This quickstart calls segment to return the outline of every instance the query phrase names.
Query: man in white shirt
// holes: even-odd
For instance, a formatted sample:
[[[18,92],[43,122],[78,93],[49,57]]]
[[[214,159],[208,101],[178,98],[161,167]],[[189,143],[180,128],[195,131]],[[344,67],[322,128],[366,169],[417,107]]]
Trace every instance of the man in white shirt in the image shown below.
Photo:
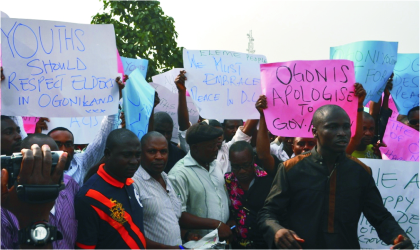
[[[148,133],[141,138],[141,165],[133,177],[134,182],[135,194],[140,200],[143,206],[143,220],[147,247],[153,249],[161,249],[180,248],[179,245],[182,245],[181,232],[179,224],[179,220],[182,212],[182,206],[181,202],[178,198],[167,175],[164,171],[167,163],[169,150],[166,138],[160,133],[154,131]]]
[[[228,197],[224,185],[224,179],[222,171],[216,158],[218,147],[217,148],[218,139],[224,132],[216,128],[205,123],[197,123],[189,128],[186,135],[186,141],[190,146],[190,150],[187,155],[176,164],[169,173],[169,178],[182,203],[182,213],[180,221],[181,228],[192,229],[202,229],[195,232],[202,236],[217,228],[221,240],[230,238],[232,234],[230,227],[225,224],[229,218]]]

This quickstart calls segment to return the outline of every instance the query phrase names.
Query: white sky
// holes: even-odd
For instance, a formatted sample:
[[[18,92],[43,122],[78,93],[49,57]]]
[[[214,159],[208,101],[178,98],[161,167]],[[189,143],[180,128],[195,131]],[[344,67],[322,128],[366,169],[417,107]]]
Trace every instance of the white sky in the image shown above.
[[[162,0],[161,5],[165,14],[173,17],[178,35],[178,45],[191,49],[218,49],[231,50],[245,53],[248,45],[247,33],[252,29],[256,54],[265,54],[269,62],[277,62],[293,60],[312,60],[329,58],[329,47],[357,41],[370,40],[399,41],[398,53],[419,53],[419,1],[283,1],[253,0],[244,1],[234,0],[214,1],[182,0]],[[98,0],[74,0],[70,1],[56,0],[3,0],[0,6],[0,10],[6,13],[13,18],[52,20],[79,23],[90,23],[92,17],[98,12],[102,12],[102,2]]]

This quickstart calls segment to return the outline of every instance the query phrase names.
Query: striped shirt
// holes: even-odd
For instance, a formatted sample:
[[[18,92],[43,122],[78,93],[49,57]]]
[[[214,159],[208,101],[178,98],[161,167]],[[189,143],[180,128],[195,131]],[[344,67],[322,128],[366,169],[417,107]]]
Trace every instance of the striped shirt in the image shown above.
[[[104,170],[104,164],[101,164],[97,172],[85,184],[76,195],[75,202],[75,210],[78,223],[76,247],[86,249],[90,249],[97,248],[102,249],[106,248],[123,249],[146,249],[146,241],[143,234],[144,230],[143,225],[143,209],[138,195],[131,184],[134,182],[131,178],[126,178],[125,184],[115,179]]]
[[[63,235],[63,239],[52,243],[54,249],[73,249],[76,241],[77,233],[77,222],[75,217],[74,202],[74,198],[79,189],[78,185],[70,176],[64,175],[65,189],[60,192],[53,208],[50,212],[49,223],[57,228]],[[19,223],[16,217],[12,213],[7,210],[2,208],[1,211],[1,249],[19,249],[18,238]]]
[[[203,167],[191,156],[190,151],[189,153],[173,167],[168,176],[173,186],[175,191],[180,197],[182,204],[182,211],[190,213],[199,217],[215,219],[225,223],[229,220],[229,216],[228,195],[225,186],[225,182],[222,170],[217,160],[215,160],[211,163],[208,171]],[[196,230],[195,232],[203,236],[212,231],[206,229],[204,230]]]
[[[181,202],[178,198],[165,172],[162,172],[161,175],[166,184],[166,191],[161,184],[152,177],[140,166],[133,178],[134,182],[134,187],[138,193],[143,206],[143,212],[145,236],[149,239],[162,244],[174,246],[175,245],[181,245],[182,243],[179,221],[182,211],[182,207]]]

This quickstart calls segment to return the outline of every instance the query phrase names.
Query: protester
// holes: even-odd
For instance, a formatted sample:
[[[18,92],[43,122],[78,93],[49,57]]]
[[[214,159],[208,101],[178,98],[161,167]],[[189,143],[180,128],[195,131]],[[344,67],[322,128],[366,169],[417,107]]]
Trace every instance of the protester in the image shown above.
[[[68,175],[63,176],[65,188],[59,194],[49,214],[49,224],[55,227],[61,232],[63,239],[53,242],[52,246],[57,249],[70,249],[74,248],[77,234],[77,222],[75,218],[74,203],[74,198],[79,189],[79,185]],[[18,239],[19,224],[17,218],[12,213],[5,209],[1,209],[1,245],[2,249],[15,249],[19,248],[19,237]],[[23,140],[21,145],[22,149],[30,149],[33,144],[42,145],[47,144],[52,151],[58,151],[58,147],[52,138],[43,134],[31,134]]]
[[[169,172],[176,163],[184,157],[185,157],[186,153],[179,148],[175,144],[171,142],[173,128],[174,126],[172,118],[165,112],[155,112],[154,115],[154,131],[158,132],[163,135],[166,139],[168,144],[168,161],[165,169],[164,170],[165,173],[169,173]]]
[[[300,155],[301,153],[310,151],[316,144],[316,139],[314,138],[309,138],[295,137],[293,141],[293,145],[292,149],[294,154],[296,155]]]
[[[408,126],[419,131],[419,106],[418,106],[409,110],[407,114],[408,122]]]
[[[237,141],[243,141],[250,142],[252,133],[255,131],[258,124],[258,120],[247,120],[245,124],[235,129],[235,120],[226,121],[226,126],[223,127],[217,120],[210,119],[206,123],[225,132],[218,138],[217,145],[219,149],[217,156],[217,161],[219,162],[219,166],[222,170],[223,174],[231,171],[229,159],[229,149],[232,144]],[[190,149],[186,140],[186,131],[191,125],[188,116],[188,109],[186,99],[186,92],[185,81],[187,80],[185,69],[175,78],[175,84],[178,90],[178,102],[179,100],[178,111],[179,134],[180,148],[182,149],[187,153]],[[227,134],[229,140],[224,140],[224,134]],[[242,125],[243,122],[239,124]]]
[[[379,146],[386,146],[386,145],[382,143],[378,143],[374,146],[372,143],[374,137],[375,127],[375,123],[374,119],[369,113],[363,112],[363,136],[361,139],[360,143],[356,148],[352,154],[352,156],[356,157],[357,158],[363,158],[380,159],[381,157],[380,151],[378,149]]]
[[[291,158],[295,157],[295,155],[293,152],[293,145],[294,137],[288,137],[280,138],[278,137],[277,139],[270,144],[270,153],[274,155],[279,159],[282,161],[285,161]]]
[[[225,174],[226,187],[228,192],[231,203],[230,208],[230,221],[229,225],[235,225],[235,236],[232,245],[233,249],[245,248],[250,249],[266,249],[268,246],[258,228],[257,221],[257,214],[262,207],[267,196],[270,191],[273,177],[269,175],[261,168],[255,164],[252,146],[248,143],[243,141],[238,141],[231,146],[229,152],[229,157],[233,171]]]
[[[222,124],[223,126],[224,138],[226,142],[230,142],[233,138],[239,128],[240,127],[244,124],[243,121],[244,120],[229,120],[225,119]]]
[[[51,210],[54,206],[54,201],[43,202],[39,203],[31,203],[18,197],[17,191],[15,186],[8,188],[7,185],[9,176],[7,169],[2,169],[1,174],[1,196],[2,218],[3,220],[3,210],[6,209],[14,215],[18,222],[18,227],[25,232],[18,242],[20,248],[47,248],[51,249],[56,241],[61,239],[61,232],[56,232],[57,228],[49,224]],[[51,150],[48,145],[43,145],[41,149],[37,144],[31,145],[31,149],[22,149],[22,161],[21,170],[18,177],[20,186],[33,185],[40,186],[59,183],[60,178],[63,173],[63,171],[68,153],[63,153],[60,157],[58,162],[53,172],[51,174],[52,161]],[[17,247],[15,243],[9,241],[14,241],[15,239],[11,232],[16,229],[16,221],[10,216],[8,221],[15,225],[9,227],[9,231],[4,227],[2,220],[2,249],[4,243],[8,247],[13,244],[12,248]],[[48,238],[46,234],[42,234],[43,229],[40,231],[30,230],[35,227],[40,228],[49,229],[52,237]],[[37,236],[39,242],[37,243],[30,239],[30,235],[35,233],[40,232]],[[3,230],[7,231],[12,234],[9,239],[4,239],[3,237],[8,235]]]
[[[413,248],[411,241],[385,207],[372,175],[371,169],[355,158],[350,156],[346,156],[345,150],[350,140],[350,120],[348,115],[341,107],[334,105],[326,105],[319,108],[314,114],[312,122],[313,126],[312,132],[317,141],[317,145],[312,150],[280,164],[271,189],[264,206],[260,211],[258,217],[258,223],[267,243],[270,248],[310,248],[314,249],[329,248],[349,248],[356,249],[360,248],[357,232],[358,222],[362,212],[369,222],[376,230],[381,240],[388,244],[394,244],[393,248]]]
[[[164,170],[168,161],[168,143],[166,138],[161,134],[157,132],[149,132],[141,138],[141,164],[138,170],[133,177],[134,183],[134,187],[144,207],[143,212],[145,236],[148,248],[155,249],[178,249],[182,243],[181,232],[179,224],[179,218],[181,217],[182,209],[181,201],[178,198]],[[191,234],[189,240],[198,239]]]
[[[217,228],[220,239],[223,240],[230,238],[232,233],[229,226],[225,224],[229,218],[228,198],[224,186],[224,180],[222,170],[216,157],[218,151],[217,144],[217,139],[224,133],[220,130],[208,125],[204,122],[195,124],[188,129],[186,136],[187,143],[190,145],[190,150],[184,158],[179,161],[171,170],[168,176],[176,192],[182,203],[182,214],[180,220],[181,227],[187,229],[202,229],[191,231],[202,236]]]
[[[11,155],[15,152],[20,152],[22,138],[20,134],[21,130],[21,128],[8,116],[1,115],[1,155],[6,155],[10,156]]]
[[[105,163],[100,166],[98,172],[90,178],[84,186],[79,191],[75,199],[75,204],[76,218],[78,221],[78,226],[76,248],[93,248],[146,249],[146,241],[143,234],[144,230],[143,225],[143,206],[138,195],[131,184],[134,182],[131,178],[138,169],[140,162],[141,148],[140,141],[134,133],[126,129],[118,129],[111,132],[108,136],[104,153],[105,155]]]

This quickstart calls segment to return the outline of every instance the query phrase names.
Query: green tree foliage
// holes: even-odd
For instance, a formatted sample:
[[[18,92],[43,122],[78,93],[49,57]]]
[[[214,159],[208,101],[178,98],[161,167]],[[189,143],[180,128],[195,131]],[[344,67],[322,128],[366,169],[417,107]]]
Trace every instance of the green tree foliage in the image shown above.
[[[182,48],[177,47],[176,39],[178,35],[175,29],[173,18],[165,15],[158,1],[112,1],[102,0],[104,4],[104,13],[95,15],[92,19],[92,24],[113,24],[115,29],[117,47],[121,56],[132,58],[140,58],[149,60],[146,80],[151,82],[151,76],[153,76],[169,70],[175,67],[183,68],[182,53]]]

